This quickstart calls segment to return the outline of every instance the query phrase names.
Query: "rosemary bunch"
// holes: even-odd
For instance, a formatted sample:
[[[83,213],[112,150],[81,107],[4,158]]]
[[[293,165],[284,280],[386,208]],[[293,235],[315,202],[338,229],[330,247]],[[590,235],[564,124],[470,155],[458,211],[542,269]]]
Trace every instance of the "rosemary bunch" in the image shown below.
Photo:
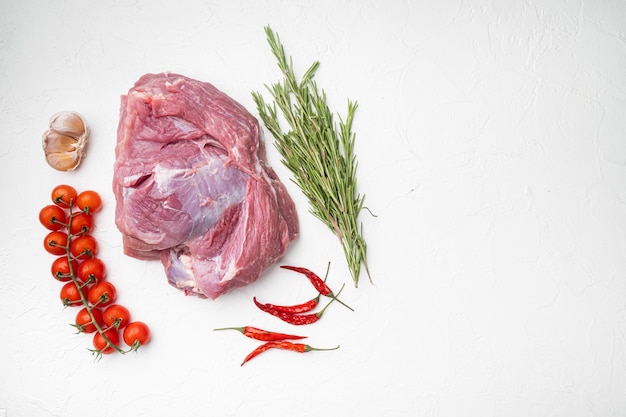
[[[328,106],[325,92],[319,89],[313,78],[320,63],[315,61],[298,82],[295,76],[291,56],[288,60],[279,38],[268,26],[265,30],[269,44],[284,78],[281,82],[266,87],[273,98],[273,104],[266,103],[259,92],[251,93],[262,121],[275,138],[274,144],[282,157],[282,163],[294,174],[292,180],[302,191],[308,200],[311,213],[328,226],[340,240],[354,283],[357,287],[362,264],[371,280],[366,259],[367,246],[358,223],[358,217],[364,206],[364,196],[357,193],[357,162],[354,152],[355,135],[351,130],[357,103],[348,100],[348,112],[345,122],[340,115],[338,127],[333,120],[333,115]],[[282,131],[279,120],[279,110],[289,127],[289,131]]]

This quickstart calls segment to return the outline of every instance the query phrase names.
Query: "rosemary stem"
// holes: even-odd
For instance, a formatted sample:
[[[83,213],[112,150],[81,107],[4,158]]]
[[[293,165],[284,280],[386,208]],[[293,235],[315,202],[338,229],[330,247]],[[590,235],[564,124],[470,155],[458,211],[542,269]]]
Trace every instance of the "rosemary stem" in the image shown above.
[[[358,221],[358,217],[363,207],[364,199],[357,191],[357,163],[354,151],[355,135],[352,131],[354,116],[358,106],[356,102],[348,100],[347,113],[345,120],[340,117],[338,127],[333,119],[333,113],[328,107],[326,93],[318,88],[314,76],[320,64],[317,60],[308,69],[299,81],[296,77],[291,57],[288,58],[278,35],[267,26],[265,31],[270,48],[277,61],[283,80],[265,87],[274,100],[271,104],[267,103],[259,92],[252,93],[261,119],[275,139],[274,144],[282,157],[282,162],[293,174],[292,180],[301,190],[309,202],[310,212],[327,226],[339,239],[355,286],[358,286],[361,267],[365,266],[368,277],[371,278],[367,264],[367,246]],[[290,129],[285,130],[281,127],[278,110]]]

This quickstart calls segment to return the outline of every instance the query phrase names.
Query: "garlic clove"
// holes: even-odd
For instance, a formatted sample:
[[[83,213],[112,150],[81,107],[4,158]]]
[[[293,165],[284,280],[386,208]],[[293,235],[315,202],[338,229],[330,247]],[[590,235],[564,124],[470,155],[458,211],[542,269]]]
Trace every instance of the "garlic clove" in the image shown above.
[[[76,168],[80,162],[81,157],[78,152],[65,152],[61,153],[54,153],[46,154],[46,160],[49,165],[53,168],[60,171],[70,171]]]
[[[49,127],[44,133],[42,137],[42,145],[47,162],[51,167],[60,171],[68,171],[77,168],[85,154],[85,149],[87,144],[89,132],[87,124],[83,116],[76,112],[68,111],[64,111],[55,114],[50,118]]]
[[[50,129],[62,134],[78,139],[82,136],[87,134],[87,126],[82,116],[76,112],[64,111],[55,114],[51,117],[49,125]]]
[[[79,140],[74,138],[57,132],[53,130],[48,130],[44,135],[43,139],[43,143],[44,151],[48,153],[69,152],[76,150],[79,144]]]

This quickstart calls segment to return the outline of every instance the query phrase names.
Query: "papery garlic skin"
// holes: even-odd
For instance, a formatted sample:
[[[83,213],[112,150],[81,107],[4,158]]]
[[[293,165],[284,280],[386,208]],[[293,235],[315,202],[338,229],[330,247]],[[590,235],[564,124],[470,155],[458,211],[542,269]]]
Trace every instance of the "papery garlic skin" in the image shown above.
[[[54,114],[50,119],[49,128],[43,133],[42,144],[47,163],[53,168],[60,171],[70,171],[77,168],[86,153],[86,146],[88,141],[89,131],[85,118],[80,114],[74,111],[63,111]]]

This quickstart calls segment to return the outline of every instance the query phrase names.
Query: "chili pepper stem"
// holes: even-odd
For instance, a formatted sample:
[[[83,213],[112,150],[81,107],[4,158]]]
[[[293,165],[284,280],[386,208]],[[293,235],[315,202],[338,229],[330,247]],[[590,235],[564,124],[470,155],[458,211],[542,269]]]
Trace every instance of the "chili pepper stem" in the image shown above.
[[[354,311],[354,309],[340,300],[341,299],[336,298],[336,296],[331,292],[328,296],[328,297],[335,298],[337,302],[349,309],[349,310]]]
[[[327,278],[329,273],[330,267],[331,262],[329,261],[327,265],[326,274],[325,272],[324,280],[322,281],[326,282]]]
[[[329,273],[330,267],[331,262],[329,261],[327,265],[327,269],[324,278],[324,282],[326,282],[327,278]],[[343,302],[341,300],[337,299],[338,302],[344,306],[352,311],[354,311],[355,310]],[[331,291],[332,292],[328,295],[331,297],[333,297],[333,292]]]
[[[214,328],[213,331],[230,330],[235,330],[243,333],[245,328],[243,327],[226,327],[222,328]]]
[[[306,344],[305,349],[306,352],[311,351],[326,351],[335,350],[339,349],[340,345],[335,346],[337,347],[329,348],[318,348],[307,345]]]
[[[332,298],[324,307],[324,308],[317,313],[317,316],[321,318],[325,311],[334,300],[340,301],[337,298],[338,294],[339,295],[345,286],[345,284],[343,284],[336,297],[334,294],[331,298]]]

